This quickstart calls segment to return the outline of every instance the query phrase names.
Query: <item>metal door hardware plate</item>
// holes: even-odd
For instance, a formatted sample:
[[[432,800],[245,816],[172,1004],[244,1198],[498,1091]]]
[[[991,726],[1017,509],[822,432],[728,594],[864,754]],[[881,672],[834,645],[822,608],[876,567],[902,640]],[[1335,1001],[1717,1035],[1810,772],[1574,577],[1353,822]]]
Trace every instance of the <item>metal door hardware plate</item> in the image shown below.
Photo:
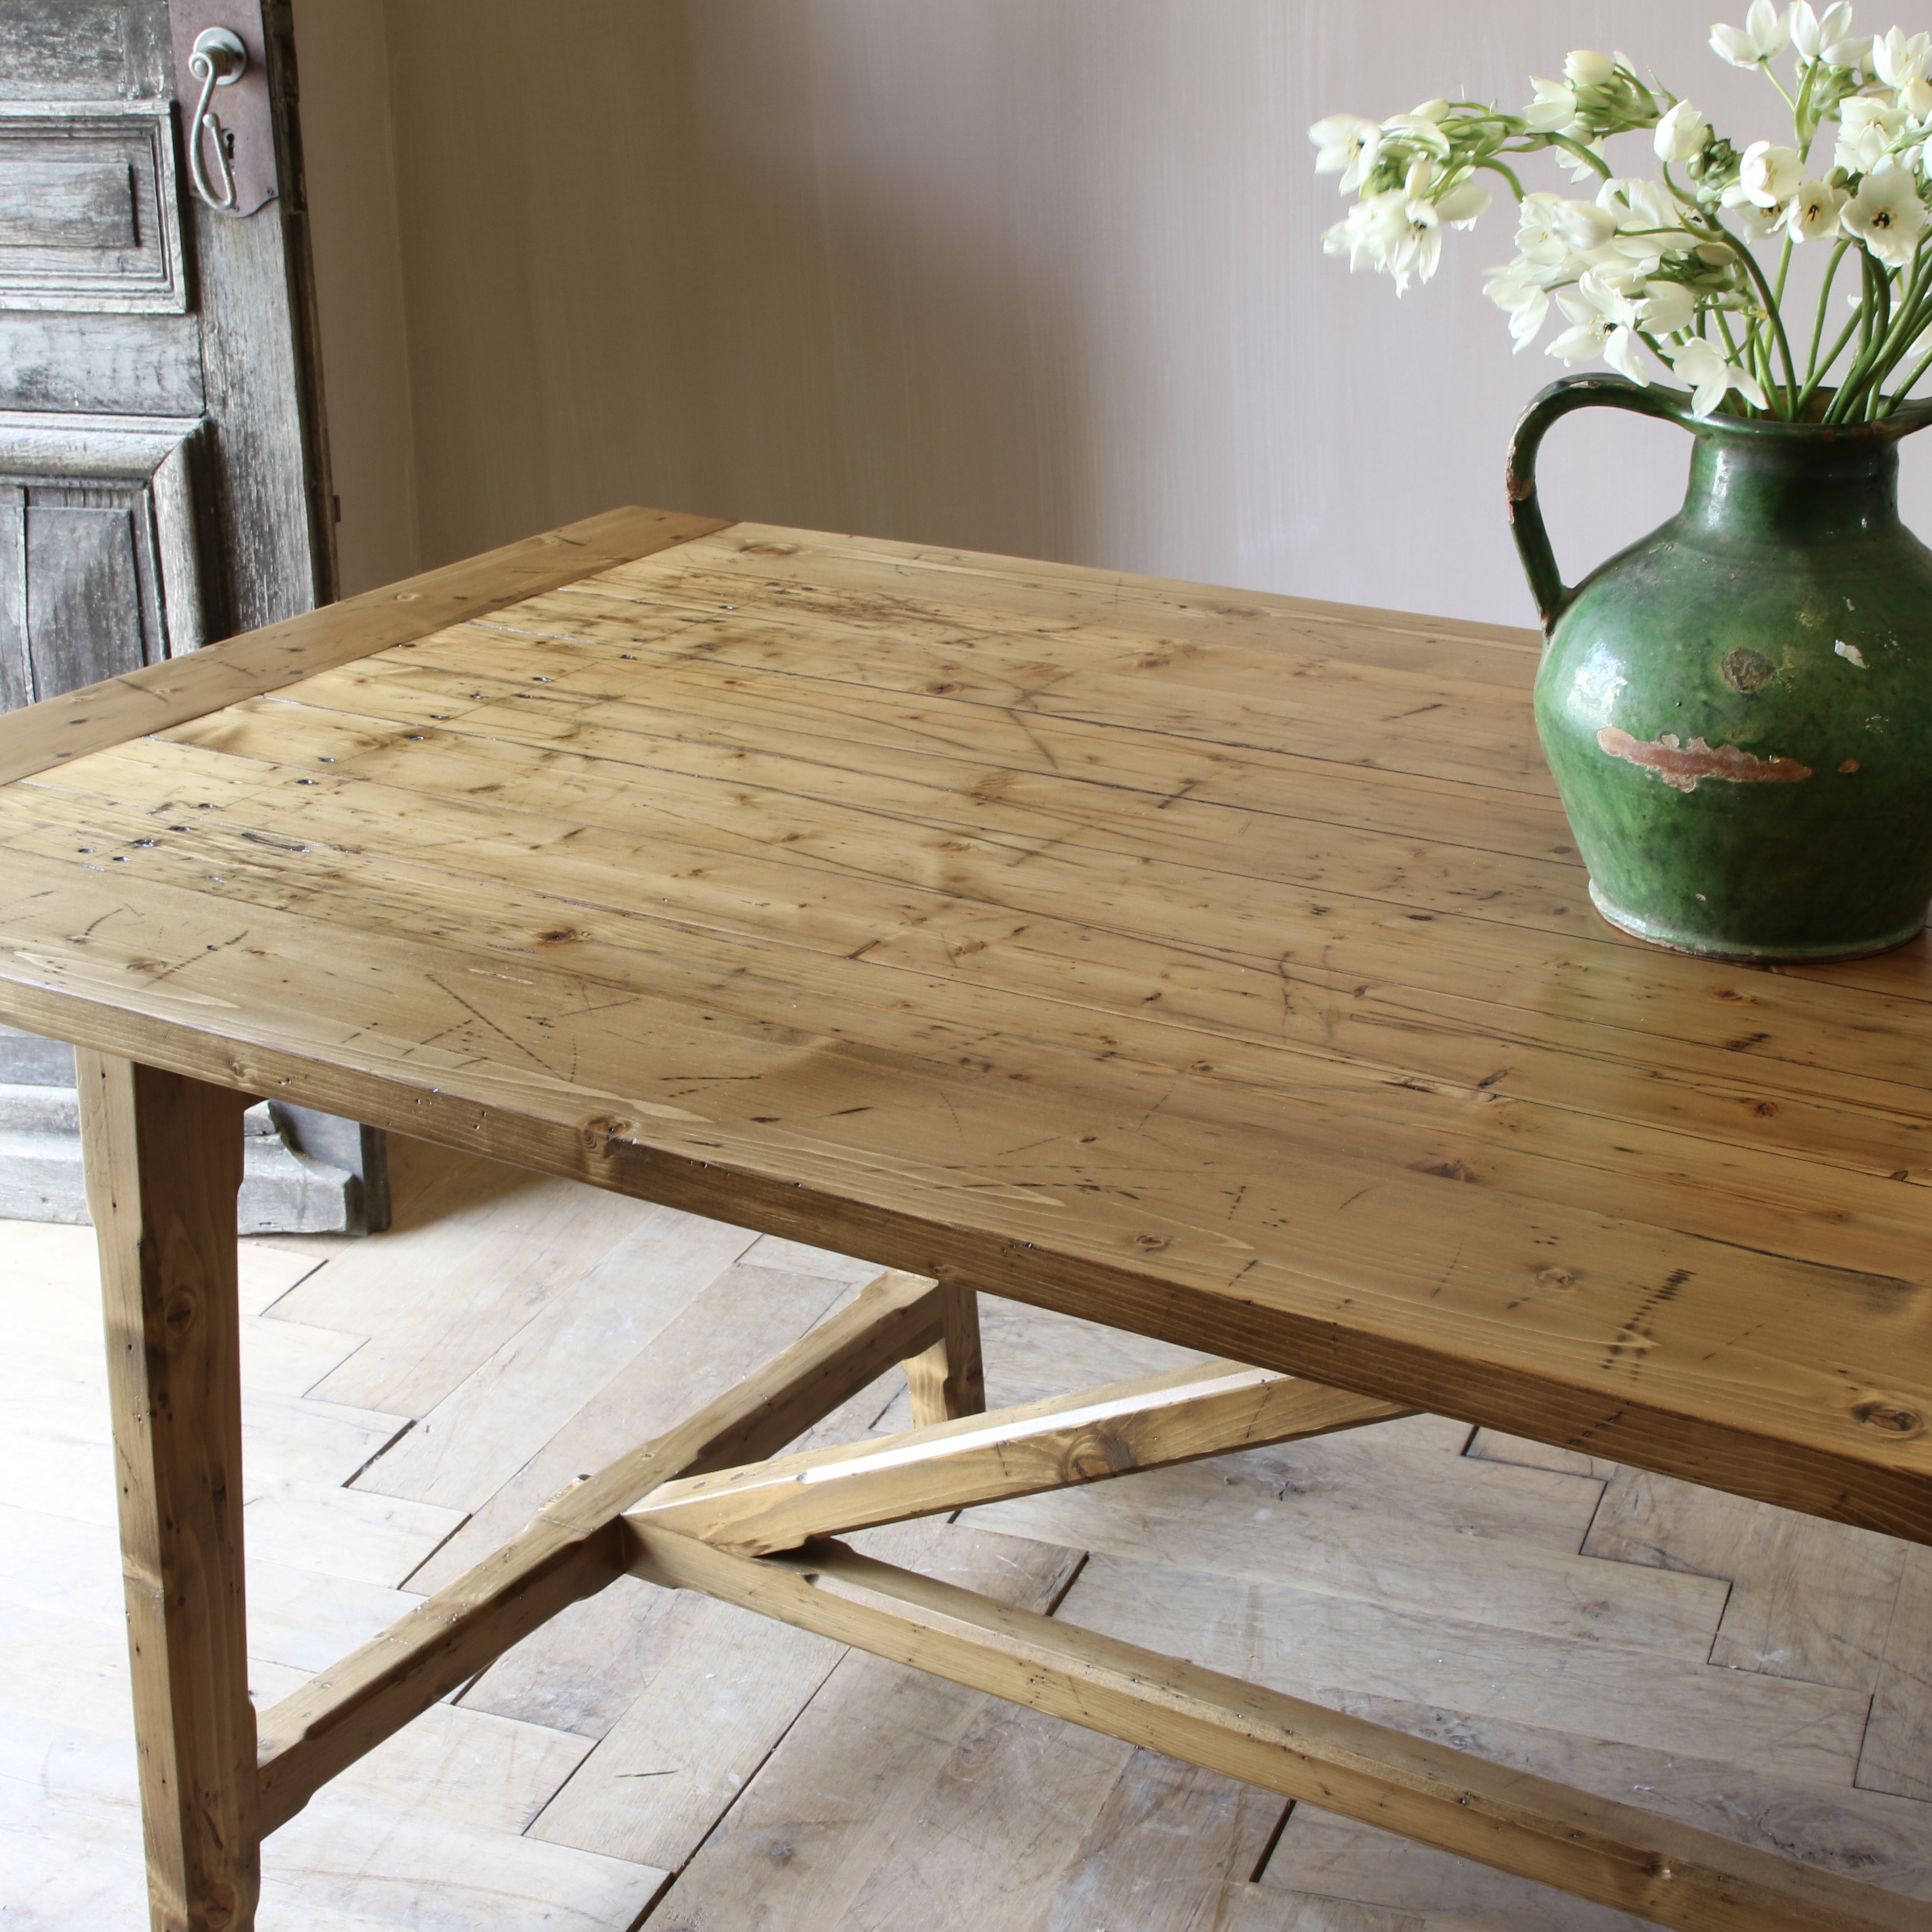
[[[190,68],[197,40],[210,29],[224,29],[239,40],[247,64],[238,78],[215,89],[212,110],[219,118],[224,154],[233,179],[233,203],[222,212],[239,216],[251,214],[278,194],[278,178],[264,38],[260,10],[254,0],[168,0],[182,138],[206,142],[206,171],[218,191],[222,184],[212,152],[214,134],[192,127],[194,110],[203,92],[202,79]]]

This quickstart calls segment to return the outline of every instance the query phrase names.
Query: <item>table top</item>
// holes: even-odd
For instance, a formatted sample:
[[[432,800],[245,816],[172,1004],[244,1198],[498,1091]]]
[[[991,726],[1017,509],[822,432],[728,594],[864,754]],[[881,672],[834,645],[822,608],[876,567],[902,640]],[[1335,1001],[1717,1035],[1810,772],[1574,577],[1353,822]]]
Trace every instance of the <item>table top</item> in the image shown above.
[[[116,1052],[1462,1418],[1932,1541],[1932,959],[1924,944],[1850,964],[1764,970],[1670,956],[1599,921],[1533,736],[1535,634],[850,537],[626,511],[0,719],[0,1018]]]

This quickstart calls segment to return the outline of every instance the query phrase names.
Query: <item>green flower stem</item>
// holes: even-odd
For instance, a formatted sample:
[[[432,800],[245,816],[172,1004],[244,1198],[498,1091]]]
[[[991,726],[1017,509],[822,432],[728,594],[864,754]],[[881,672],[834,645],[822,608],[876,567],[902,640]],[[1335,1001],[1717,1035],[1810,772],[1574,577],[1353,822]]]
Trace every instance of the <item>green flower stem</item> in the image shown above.
[[[1869,296],[1866,307],[1876,311],[1867,344],[1848,375],[1825,419],[1828,422],[1850,422],[1861,407],[1870,406],[1886,375],[1918,334],[1928,282],[1928,261],[1922,245],[1914,261],[1912,278],[1897,305],[1895,317],[1891,299],[1890,274],[1867,253]]]
[[[1790,420],[1799,386],[1792,358],[1776,301],[1762,268],[1753,254],[1713,215],[1708,218],[1710,226],[1742,262],[1759,292],[1775,336],[1785,370],[1787,383],[1784,418]],[[1767,384],[1767,394],[1775,398],[1775,389]]]
[[[1678,184],[1672,174],[1669,163],[1660,163],[1660,173],[1665,184],[1680,205],[1701,212],[1701,207],[1694,194]]]
[[[1725,346],[1727,359],[1743,366],[1738,346],[1732,335],[1724,312],[1721,309],[1709,311],[1714,317]],[[1718,406],[1722,409],[1730,400],[1730,392],[1726,391],[1726,398],[1721,400]]]
[[[1612,178],[1612,171],[1606,163],[1584,145],[1565,135],[1552,133],[1545,137],[1550,146],[1561,148],[1591,167],[1603,180]]]
[[[1794,250],[1793,238],[1787,230],[1780,255],[1778,272],[1773,298],[1774,303],[1781,308]]]
[[[1828,354],[1814,373],[1808,374],[1807,382],[1800,395],[1794,419],[1802,421],[1814,397],[1850,339],[1860,326],[1861,316],[1856,314],[1850,318]]]
[[[1925,326],[1929,287],[1932,289],[1932,257],[1928,257],[1922,242],[1914,257],[1909,281],[1906,281],[1892,318],[1891,325],[1881,340],[1869,380],[1866,399],[1868,412],[1876,406],[1884,381]]]
[[[1894,322],[1882,350],[1868,394],[1867,410],[1868,419],[1874,419],[1887,412],[1881,392],[1884,382],[1932,320],[1932,258],[1927,258],[1922,248],[1914,264],[1912,282],[1900,303]],[[1904,392],[1896,390],[1892,400],[1894,404]]]
[[[1859,325],[1858,342],[1851,364],[1822,421],[1835,423],[1846,420],[1856,386],[1870,364],[1875,340],[1874,321],[1877,300],[1873,284],[1877,266],[1862,242],[1859,246],[1864,290],[1858,319]]]
[[[1884,404],[1880,412],[1881,416],[1888,414],[1904,400],[1910,391],[1932,366],[1932,352],[1928,352],[1928,355],[1920,361],[1903,383],[1895,387],[1891,396]]]
[[[1810,350],[1806,371],[1806,388],[1804,400],[1808,400],[1819,374],[1819,356],[1828,310],[1826,306],[1835,275],[1844,256],[1852,245],[1849,236],[1840,238],[1829,262],[1819,298]],[[1843,336],[1825,366],[1828,368],[1844,342]],[[1847,336],[1856,320],[1844,332]]]
[[[1519,178],[1507,164],[1492,156],[1478,160],[1474,165],[1479,169],[1487,169],[1498,172],[1506,179],[1519,202],[1524,198],[1526,192]]]

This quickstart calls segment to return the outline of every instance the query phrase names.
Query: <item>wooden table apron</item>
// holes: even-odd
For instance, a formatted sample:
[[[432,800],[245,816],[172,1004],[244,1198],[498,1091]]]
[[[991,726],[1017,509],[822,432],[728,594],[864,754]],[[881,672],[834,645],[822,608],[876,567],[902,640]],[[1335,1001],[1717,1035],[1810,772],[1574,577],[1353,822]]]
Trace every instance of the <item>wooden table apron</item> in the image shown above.
[[[199,1550],[232,1585],[232,1616],[174,1660],[141,1724],[157,1924],[243,1926],[253,1917],[254,1790],[235,1772],[225,1828],[247,1853],[224,1877],[158,1841],[147,1759],[219,1771],[240,1752],[238,1508],[210,1462],[239,1443],[223,1208],[238,1095],[266,1094],[854,1254],[944,1285],[993,1291],[1330,1386],[1352,1420],[1419,1407],[1904,1536],[1932,1541],[1932,1304],[1926,1265],[1928,960],[1924,946],[1847,966],[1756,972],[1652,952],[1598,923],[1532,740],[1528,634],[905,545],[626,510],[0,719],[0,1018],[78,1043],[117,1384],[165,1448],[170,1402],[218,1421],[202,1461],[148,1471],[184,1499],[179,1548],[152,1547],[156,1505],[122,1489],[130,1574],[164,1580]],[[840,1588],[848,1640],[888,1646],[866,1616],[946,1627],[988,1671],[974,1613],[821,1556],[809,1577],[728,1551],[704,1495],[572,1530],[614,1564],[808,1620]],[[960,1309],[916,1286],[784,1384],[820,1391],[892,1344],[938,1347],[925,1420],[969,1411]],[[629,1484],[758,1458],[787,1440],[735,1412],[629,1469]],[[1784,1918],[1668,1917],[1677,1924],[1908,1924],[1808,1893]],[[208,1736],[175,1736],[205,1673]],[[1148,1430],[1166,1395],[1126,1399]]]

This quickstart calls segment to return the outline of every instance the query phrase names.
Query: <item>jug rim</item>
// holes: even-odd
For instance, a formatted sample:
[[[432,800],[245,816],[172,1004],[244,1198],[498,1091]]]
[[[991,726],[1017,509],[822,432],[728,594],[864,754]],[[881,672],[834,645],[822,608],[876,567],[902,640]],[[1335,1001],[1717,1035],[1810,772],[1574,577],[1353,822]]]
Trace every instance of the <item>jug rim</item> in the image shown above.
[[[1723,414],[1700,416],[1692,413],[1690,395],[1662,385],[1652,385],[1647,394],[1655,400],[1656,412],[1698,436],[1712,436],[1754,442],[1827,446],[1892,443],[1932,424],[1932,398],[1914,398],[1897,406],[1890,414],[1877,420],[1830,424],[1813,421],[1789,422],[1771,416],[1746,417]],[[1828,405],[1836,391],[1821,388],[1813,399],[1813,406],[1820,411]]]

